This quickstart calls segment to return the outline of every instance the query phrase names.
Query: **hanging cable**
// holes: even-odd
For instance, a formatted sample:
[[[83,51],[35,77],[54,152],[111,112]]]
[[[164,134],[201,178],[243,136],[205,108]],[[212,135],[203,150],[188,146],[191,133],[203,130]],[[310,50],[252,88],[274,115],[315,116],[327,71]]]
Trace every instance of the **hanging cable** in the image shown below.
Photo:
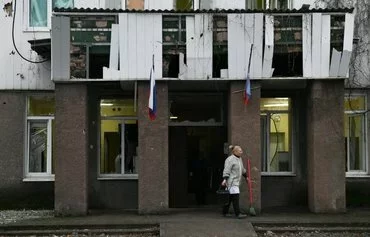
[[[31,63],[43,63],[50,60],[49,58],[45,59],[46,60],[37,61],[33,61],[26,58],[20,53],[17,47],[15,42],[14,31],[15,24],[16,12],[16,0],[14,0],[14,11],[12,25],[12,42],[15,49],[15,50],[20,57],[24,60]]]

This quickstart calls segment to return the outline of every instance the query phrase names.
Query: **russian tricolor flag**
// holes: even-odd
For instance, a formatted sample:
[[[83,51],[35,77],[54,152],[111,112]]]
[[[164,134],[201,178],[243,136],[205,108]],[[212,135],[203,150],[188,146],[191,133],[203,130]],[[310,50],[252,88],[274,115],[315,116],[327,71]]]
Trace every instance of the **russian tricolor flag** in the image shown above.
[[[151,68],[150,75],[150,90],[148,108],[149,106],[149,117],[151,120],[155,120],[156,116],[156,87],[154,73],[154,63]]]
[[[245,87],[243,95],[245,96],[243,96],[244,98],[244,104],[247,105],[251,97],[251,86],[249,76],[249,72],[247,75]]]

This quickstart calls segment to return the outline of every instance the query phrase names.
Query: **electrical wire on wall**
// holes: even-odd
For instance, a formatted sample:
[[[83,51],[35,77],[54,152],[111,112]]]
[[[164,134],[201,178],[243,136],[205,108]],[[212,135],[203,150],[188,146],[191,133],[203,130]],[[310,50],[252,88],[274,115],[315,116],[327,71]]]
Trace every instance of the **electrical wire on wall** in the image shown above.
[[[45,59],[46,60],[37,61],[33,61],[28,59],[21,54],[18,49],[15,42],[14,31],[15,26],[16,10],[16,0],[14,0],[14,9],[12,25],[12,42],[15,49],[15,50],[20,57],[24,60],[30,63],[43,63],[50,60],[49,58]]]
[[[275,119],[272,117],[277,114],[272,114],[269,116],[271,121],[272,121],[274,125],[276,138],[276,142],[275,151],[273,156],[271,160],[269,165],[271,166],[273,162],[276,157],[278,152],[279,140],[278,131]]]

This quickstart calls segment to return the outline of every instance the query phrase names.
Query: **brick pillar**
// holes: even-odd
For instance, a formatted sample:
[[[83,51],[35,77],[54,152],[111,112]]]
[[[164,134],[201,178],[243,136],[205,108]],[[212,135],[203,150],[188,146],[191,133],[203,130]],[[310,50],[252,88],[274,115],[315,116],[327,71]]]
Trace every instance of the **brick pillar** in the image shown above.
[[[169,206],[169,189],[168,180],[169,178],[168,167],[168,89],[167,82],[156,82],[157,94],[157,118],[153,121],[150,120],[148,114],[148,105],[149,81],[147,82],[138,82],[138,118],[139,142],[138,153],[139,165],[138,174],[139,178],[138,182],[139,210],[139,214],[152,213],[162,213],[167,211]]]
[[[88,93],[86,84],[55,84],[56,104],[54,153],[55,157],[55,211],[56,215],[86,215],[88,207],[87,169],[88,163],[88,125],[87,102]]]
[[[259,83],[254,81],[251,82],[252,92],[252,98],[247,106],[243,103],[243,90],[245,86],[245,81],[234,81],[230,83],[230,90],[229,92],[230,96],[229,103],[228,138],[230,144],[236,145],[240,145],[244,151],[243,160],[245,168],[247,168],[247,158],[251,159],[251,174],[253,182],[253,206],[257,212],[260,212],[261,206],[261,177],[260,173],[261,161],[261,149],[260,126],[260,104],[261,88]],[[249,209],[249,196],[248,187],[244,179],[241,186],[240,201],[240,205],[242,209],[247,210]]]
[[[313,80],[309,87],[307,119],[308,126],[307,133],[307,137],[308,182],[308,197],[309,207],[312,212],[319,213],[329,212],[334,213],[345,212],[346,205],[345,192],[345,156],[343,132],[344,102],[344,80],[329,80],[323,81],[317,80]]]

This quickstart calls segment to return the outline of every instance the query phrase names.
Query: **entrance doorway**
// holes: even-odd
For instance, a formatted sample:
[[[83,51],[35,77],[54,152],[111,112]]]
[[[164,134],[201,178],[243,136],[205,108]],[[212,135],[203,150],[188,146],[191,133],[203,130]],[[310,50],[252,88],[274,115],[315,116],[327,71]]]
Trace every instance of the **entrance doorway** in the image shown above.
[[[221,126],[171,126],[169,129],[169,202],[170,208],[207,206],[214,205],[218,205],[218,198],[216,192],[222,179],[222,174],[224,162],[227,155],[224,154],[224,144],[227,140],[227,135],[225,127]]]

